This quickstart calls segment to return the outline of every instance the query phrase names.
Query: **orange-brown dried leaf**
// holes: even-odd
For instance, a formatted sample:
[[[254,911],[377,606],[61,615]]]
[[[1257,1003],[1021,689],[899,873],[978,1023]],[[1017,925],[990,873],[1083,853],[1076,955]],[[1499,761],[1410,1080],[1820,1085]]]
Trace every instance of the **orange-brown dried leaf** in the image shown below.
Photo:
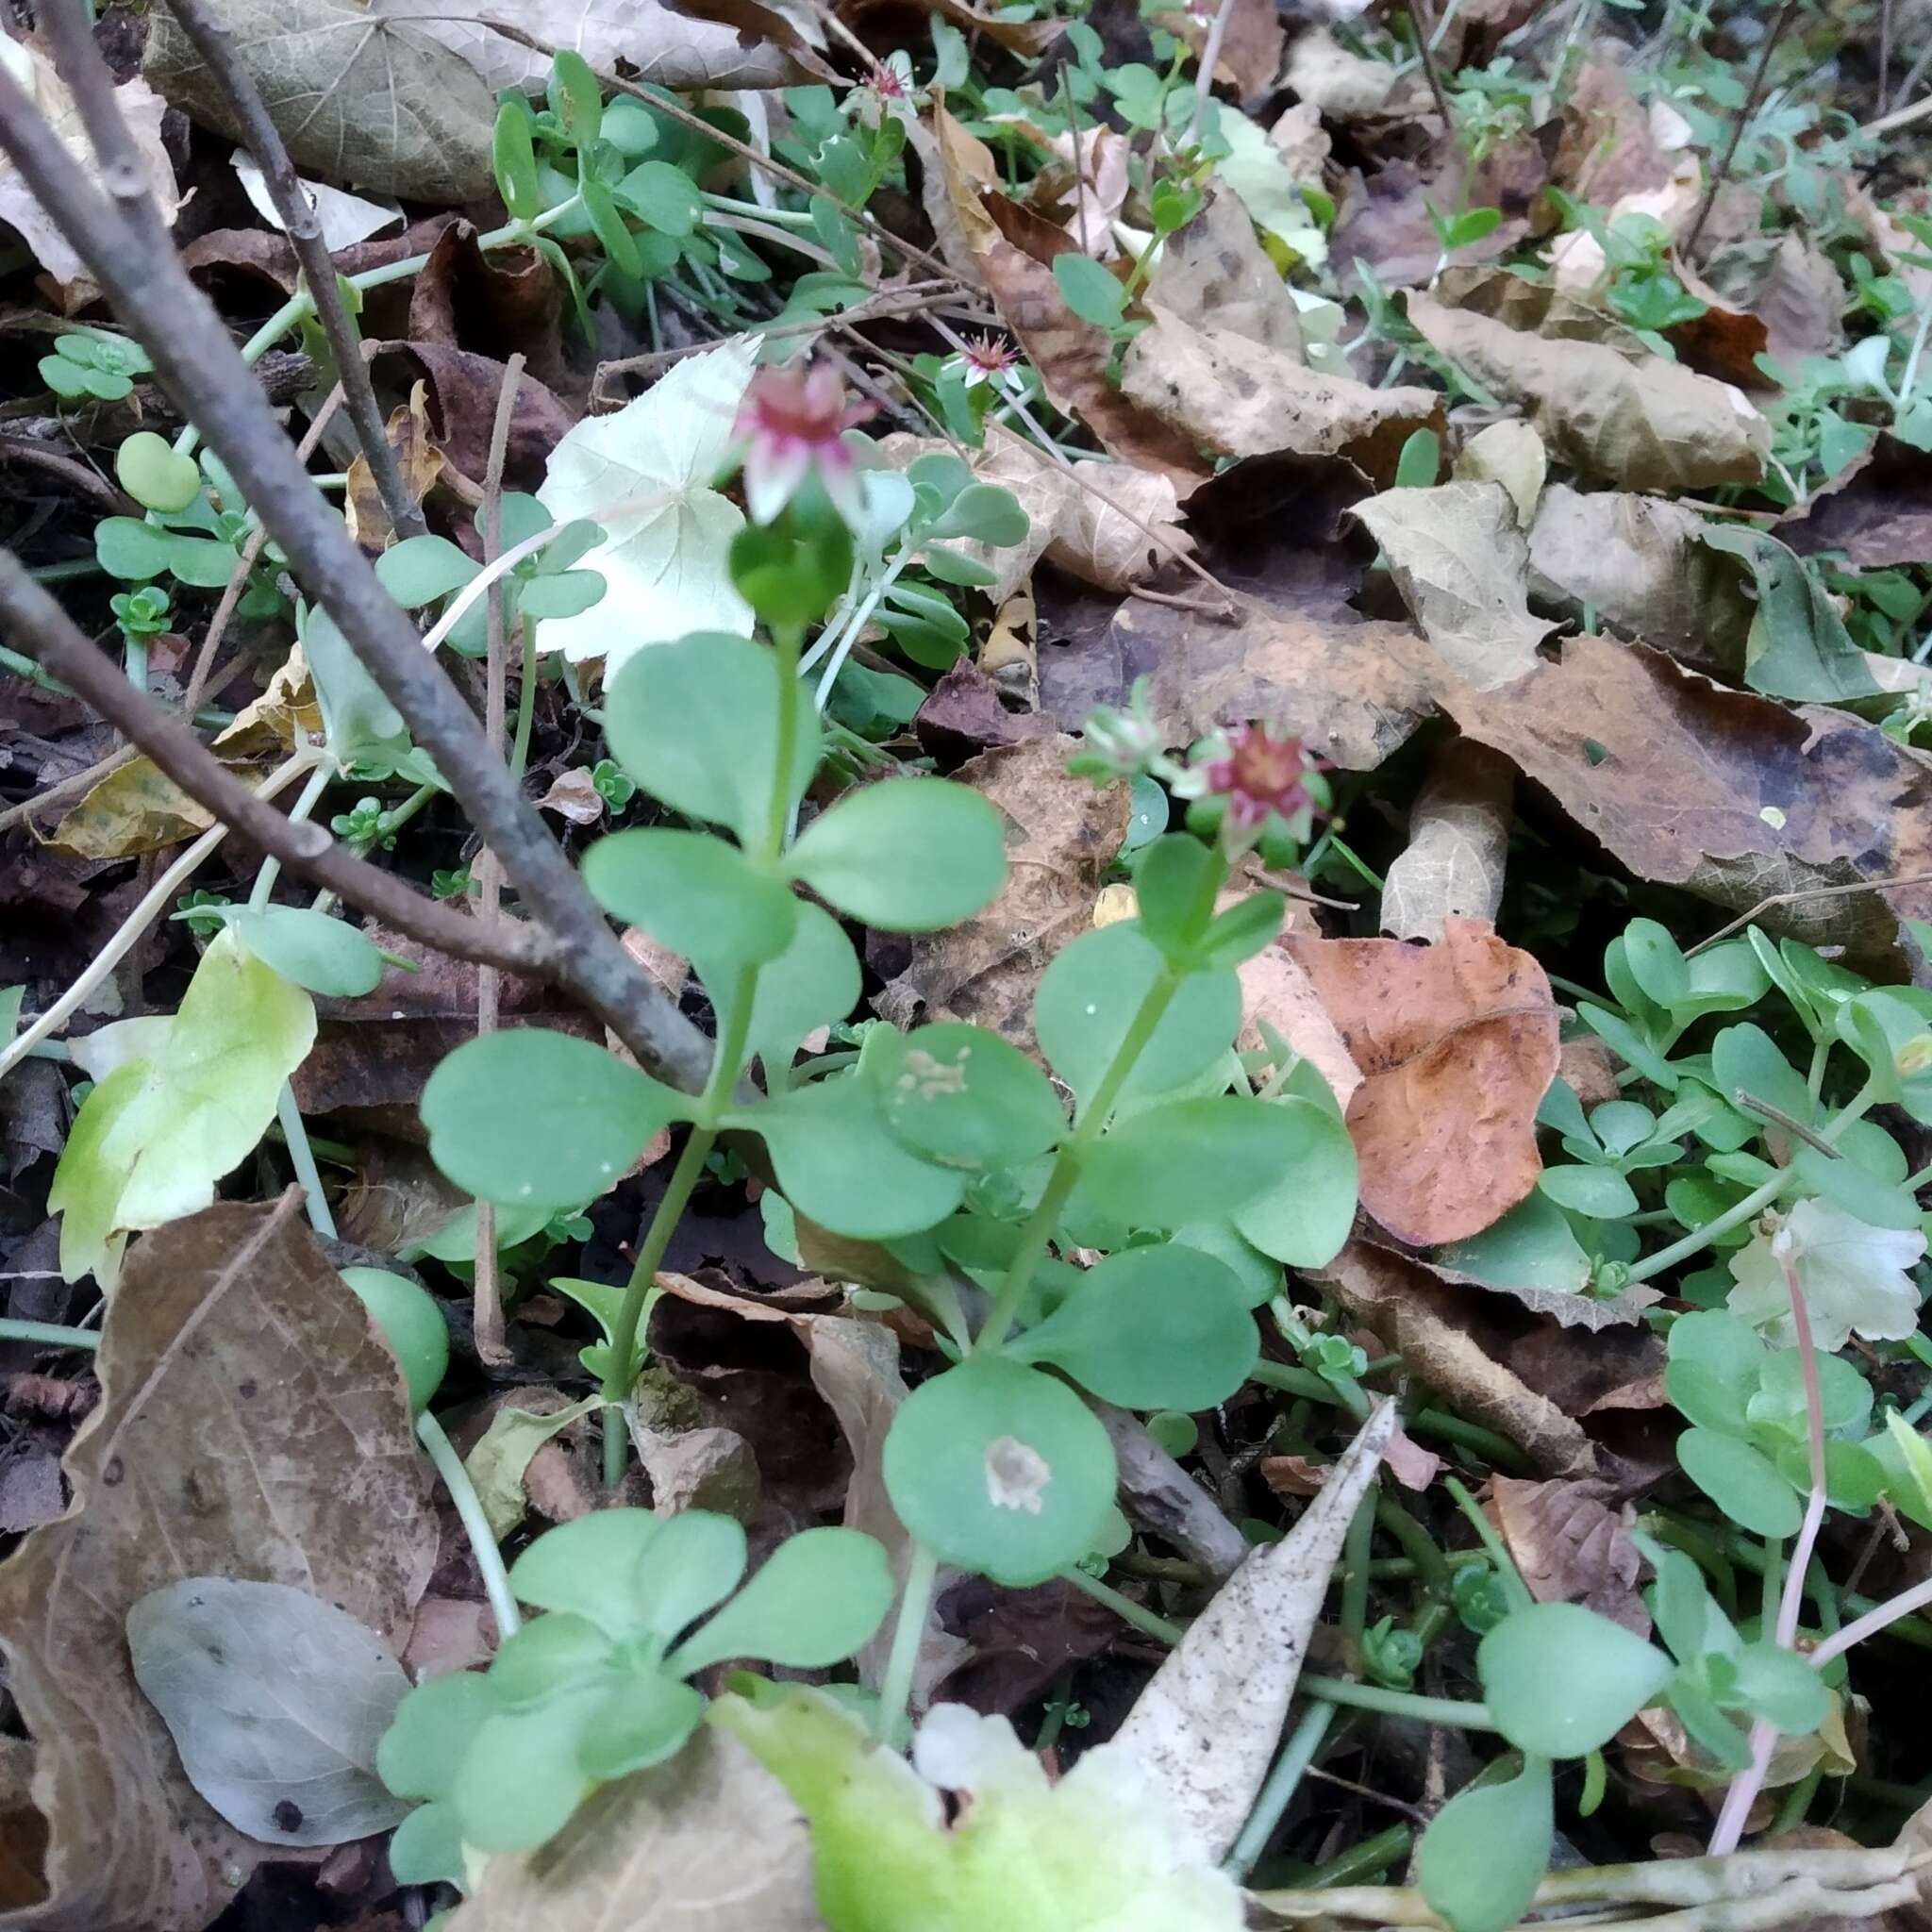
[[[1420,949],[1393,940],[1289,939],[1285,945],[1309,976],[1364,1076],[1346,1115],[1359,1158],[1361,1206],[1386,1229],[1415,1245],[1429,1246],[1466,1238],[1490,1225],[1529,1193],[1541,1171],[1533,1117],[1558,1062],[1557,1013],[1544,971],[1530,955],[1505,943],[1480,922],[1450,918],[1441,944]]]

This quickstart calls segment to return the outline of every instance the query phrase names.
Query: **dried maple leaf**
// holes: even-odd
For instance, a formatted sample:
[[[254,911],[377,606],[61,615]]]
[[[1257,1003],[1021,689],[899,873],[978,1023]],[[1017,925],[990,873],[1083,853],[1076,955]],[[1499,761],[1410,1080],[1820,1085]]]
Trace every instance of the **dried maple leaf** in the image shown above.
[[[1364,1077],[1346,1112],[1359,1159],[1361,1205],[1381,1225],[1407,1241],[1424,1247],[1466,1238],[1491,1224],[1531,1191],[1541,1171],[1533,1116],[1558,1063],[1557,1015],[1547,979],[1534,958],[1504,943],[1480,922],[1450,918],[1441,945],[1418,949],[1391,940],[1288,939],[1285,948],[1307,972]]]

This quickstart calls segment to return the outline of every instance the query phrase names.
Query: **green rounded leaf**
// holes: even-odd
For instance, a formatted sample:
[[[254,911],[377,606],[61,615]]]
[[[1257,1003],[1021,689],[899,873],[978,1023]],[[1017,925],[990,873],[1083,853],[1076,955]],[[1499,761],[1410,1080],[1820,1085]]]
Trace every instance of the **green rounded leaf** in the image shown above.
[[[1820,1674],[1801,1656],[1767,1641],[1745,1645],[1730,1659],[1735,1674],[1734,1701],[1756,1717],[1762,1719],[1784,1736],[1800,1736],[1817,1729],[1830,1714],[1831,1699]]]
[[[375,1768],[386,1786],[398,1796],[427,1800],[444,1795],[478,1728],[495,1707],[483,1674],[471,1672],[455,1672],[430,1679],[411,1690],[397,1707],[395,1716],[377,1745]]]
[[[530,220],[541,209],[528,108],[520,98],[505,99],[498,110],[492,137],[492,171],[499,194],[513,220]]]
[[[465,1844],[486,1853],[520,1850],[542,1843],[564,1825],[596,1781],[580,1762],[583,1733],[608,1700],[608,1680],[599,1677],[575,1686],[530,1710],[513,1713],[498,1710],[486,1719],[458,1770],[451,1793]]]
[[[467,1041],[443,1059],[425,1085],[420,1108],[436,1164],[458,1186],[482,1198],[512,1205],[575,1207],[601,1195],[621,1179],[654,1135],[671,1121],[691,1118],[691,1101],[586,1041],[540,1027],[521,1027]]]
[[[605,731],[612,752],[641,786],[658,799],[688,816],[729,826],[747,847],[762,840],[770,812],[779,719],[780,674],[773,653],[746,639],[724,634],[701,633],[636,651],[621,670],[606,698]],[[817,712],[805,684],[794,679],[789,695],[793,712],[793,754],[783,803],[787,810],[802,795],[818,762],[821,740]]]
[[[1434,1259],[1441,1266],[1495,1287],[1537,1289],[1552,1292],[1580,1293],[1589,1286],[1592,1266],[1561,1210],[1548,1198],[1534,1192],[1492,1224],[1473,1237],[1439,1250]]]
[[[1757,1536],[1787,1539],[1797,1532],[1804,1513],[1790,1482],[1764,1455],[1749,1443],[1707,1427],[1693,1425],[1679,1437],[1676,1447],[1680,1464],[1692,1482],[1741,1528]]]
[[[1233,1211],[1233,1225],[1263,1255],[1296,1268],[1324,1267],[1343,1247],[1355,1218],[1358,1175],[1356,1150],[1344,1124],[1331,1110],[1307,1098],[1291,1097],[1268,1103],[1293,1131],[1292,1149],[1279,1178]]]
[[[426,534],[406,539],[382,553],[375,561],[375,574],[386,591],[404,608],[414,608],[447,596],[469,582],[477,573],[479,565],[453,542],[438,535]]]
[[[1538,1181],[1541,1191],[1564,1208],[1597,1220],[1618,1220],[1638,1211],[1640,1204],[1626,1178],[1613,1168],[1578,1164],[1546,1168]]]
[[[1088,1554],[1104,1532],[1114,1499],[1116,1470],[1112,1447],[1101,1424],[1071,1389],[1041,1372],[1000,1357],[974,1357],[922,1385],[898,1411],[885,1442],[882,1474],[894,1508],[909,1533],[944,1561],[1015,1588],[1037,1584]]]
[[[1170,958],[1188,963],[1214,918],[1213,883],[1220,878],[1224,864],[1201,841],[1182,832],[1158,837],[1143,853],[1133,874],[1140,929]]]
[[[610,1781],[667,1760],[682,1747],[704,1714],[704,1699],[697,1690],[656,1671],[635,1670],[607,1678],[600,1706],[579,1731],[576,1761],[582,1771],[599,1781]]]
[[[1066,1131],[1065,1115],[1050,1083],[1027,1056],[994,1033],[962,1023],[940,1023],[889,1041],[874,1068],[886,1123],[897,1138],[928,1160],[971,1171],[990,1171],[1020,1165],[1055,1146]]]
[[[356,997],[373,991],[382,978],[383,959],[377,948],[359,929],[317,909],[272,905],[231,912],[227,923],[250,953],[288,979],[314,993],[336,997]]]
[[[1171,1228],[1191,1218],[1237,1209],[1280,1177],[1306,1142],[1301,1124],[1284,1108],[1246,1095],[1227,1095],[1178,1101],[1150,1108],[1114,1125],[1087,1154],[1082,1168],[1081,1190],[1091,1202],[1133,1226]]]
[[[747,1657],[796,1669],[822,1669],[854,1655],[876,1633],[892,1603],[896,1587],[884,1548],[872,1537],[852,1529],[825,1527],[804,1530],[781,1544],[748,1584],[666,1661],[667,1672],[686,1676],[727,1659]]]
[[[534,1707],[585,1676],[611,1667],[615,1646],[611,1638],[588,1618],[569,1611],[553,1611],[525,1624],[502,1641],[490,1666],[486,1681],[496,1708],[514,1712]]]
[[[724,976],[714,969],[761,964],[779,956],[791,942],[795,929],[795,898],[782,881],[755,869],[739,849],[708,833],[653,827],[618,831],[591,845],[582,861],[582,876],[591,892],[608,912],[638,926],[675,953],[699,961],[712,979]]]
[[[606,1508],[552,1528],[531,1543],[510,1567],[508,1581],[518,1601],[547,1610],[570,1612],[590,1622],[613,1641],[654,1634],[639,1615],[639,1594],[646,1562],[667,1521],[643,1508]]]
[[[1817,1111],[1803,1075],[1792,1066],[1768,1034],[1755,1024],[1728,1026],[1718,1033],[1712,1044],[1711,1060],[1713,1082],[1723,1101],[1733,1104],[1740,1090],[1802,1122],[1809,1122]]]
[[[1548,1865],[1554,1828],[1551,1771],[1546,1760],[1530,1758],[1515,1780],[1464,1790],[1447,1803],[1428,1826],[1418,1851],[1417,1880],[1425,1900],[1455,1932],[1502,1932],[1525,1913]]]
[[[152,431],[141,430],[125,439],[116,453],[115,473],[124,490],[145,508],[161,512],[175,512],[185,508],[200,495],[201,474],[192,458],[175,451],[166,439]]]
[[[796,1209],[828,1231],[864,1240],[889,1240],[923,1231],[951,1213],[964,1194],[965,1174],[933,1164],[908,1150],[888,1128],[877,1093],[870,1082],[847,1076],[799,1088],[731,1112],[724,1124],[758,1132],[768,1147],[781,1190]]]
[[[1142,1004],[1164,969],[1160,951],[1131,923],[1121,923],[1084,934],[1058,952],[1042,975],[1034,1001],[1036,1035],[1049,1063],[1083,1103],[1091,1096],[1119,1050]],[[1198,1075],[1231,1048],[1242,1017],[1240,983],[1231,970],[1190,974],[1182,978],[1146,1045],[1141,1049],[1120,1096],[1124,1100],[1168,1091]]]
[[[748,1039],[749,1052],[762,1060],[769,1084],[776,1084],[781,1071],[791,1065],[806,1037],[819,1027],[843,1020],[858,1002],[862,985],[861,968],[849,938],[832,916],[809,901],[794,900],[794,932],[790,945],[758,974]],[[724,989],[710,988],[719,1006],[721,1031],[728,1023],[729,1000]]]
[[[1624,961],[1630,974],[1644,995],[1661,1008],[1672,1009],[1687,998],[1690,991],[1690,964],[1669,931],[1657,922],[1643,917],[1632,920],[1623,935]]]
[[[436,1299],[415,1282],[390,1270],[354,1265],[340,1271],[341,1277],[363,1303],[380,1335],[402,1369],[413,1411],[420,1414],[442,1382],[450,1359],[448,1324]]]
[[[1100,1398],[1132,1408],[1208,1409],[1228,1399],[1246,1380],[1258,1356],[1258,1338],[1241,1281],[1225,1264],[1200,1251],[1171,1243],[1124,1250],[1097,1264],[1048,1317],[1006,1347],[1005,1353],[1015,1359],[1053,1363]]]
[[[1664,1653],[1618,1624],[1576,1603],[1535,1603],[1513,1612],[1482,1638],[1476,1657],[1485,1700],[1503,1735],[1524,1751],[1547,1757],[1574,1757],[1600,1748],[1639,1710],[1655,1698],[1674,1667]]]
[[[1054,275],[1063,301],[1078,318],[1104,328],[1113,328],[1121,323],[1125,304],[1124,286],[1099,261],[1081,254],[1067,251],[1054,258]]]
[[[625,175],[610,191],[616,199],[655,230],[681,239],[693,233],[702,216],[703,205],[699,191],[690,175],[669,162],[648,159]]]
[[[966,786],[937,778],[917,777],[871,783],[848,794],[808,825],[786,859],[790,876],[801,879],[840,909],[883,931],[928,931],[957,923],[982,909],[997,893],[1006,877],[1004,833],[999,814],[989,802]]]

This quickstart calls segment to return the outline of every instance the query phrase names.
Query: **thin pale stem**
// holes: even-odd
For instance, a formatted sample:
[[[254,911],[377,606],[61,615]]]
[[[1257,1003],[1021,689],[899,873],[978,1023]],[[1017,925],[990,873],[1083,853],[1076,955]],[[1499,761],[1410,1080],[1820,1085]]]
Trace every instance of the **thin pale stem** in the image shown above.
[[[1337,1715],[1336,1705],[1318,1702],[1306,1710],[1276,1760],[1224,1864],[1236,1880],[1243,1880],[1260,1856],[1319,1752]]]
[[[938,1556],[915,1541],[911,1551],[879,1700],[877,1735],[890,1748],[902,1748],[907,1740],[908,1717],[917,1659],[927,1619],[939,1565]]]
[[[521,1629],[521,1615],[508,1581],[497,1541],[465,1466],[437,1419],[425,1408],[416,1419],[416,1433],[450,1496],[474,1554],[497,1626],[499,1644]]]
[[[0,1341],[17,1341],[95,1352],[100,1348],[101,1338],[97,1331],[14,1318],[0,1318]]]
[[[277,1117],[294,1174],[304,1192],[308,1217],[316,1233],[327,1240],[337,1239],[337,1227],[327,1203],[316,1160],[291,1084],[284,1080],[277,1100]]]

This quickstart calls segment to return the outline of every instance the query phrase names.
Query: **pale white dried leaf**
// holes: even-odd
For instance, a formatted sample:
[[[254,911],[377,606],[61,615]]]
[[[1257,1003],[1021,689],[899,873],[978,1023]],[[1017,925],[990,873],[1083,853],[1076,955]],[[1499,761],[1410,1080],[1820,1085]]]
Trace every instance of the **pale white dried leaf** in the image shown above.
[[[1324,117],[1341,122],[1370,118],[1384,110],[1401,76],[1391,64],[1349,52],[1324,25],[1302,33],[1291,47],[1281,82],[1302,101],[1313,104]]]
[[[601,525],[607,538],[578,561],[606,578],[605,597],[575,616],[548,620],[543,643],[575,662],[602,656],[608,680],[636,650],[706,629],[749,635],[753,614],[731,580],[727,553],[745,518],[733,503],[711,486],[730,449],[736,413],[756,364],[752,345],[741,337],[676,365],[645,392],[611,415],[587,418],[570,430],[554,449],[538,498],[559,523],[585,517]]]
[[[0,55],[11,78],[31,98],[71,157],[92,180],[95,171],[92,149],[71,94],[49,59],[40,50],[0,33]],[[8,157],[0,154],[0,222],[11,226],[57,282],[70,287],[89,278],[85,264]],[[132,138],[150,193],[165,225],[172,225],[181,199],[161,136],[161,122],[166,104],[144,80],[138,77],[112,91],[115,105]]]
[[[1372,475],[1391,475],[1401,445],[1416,428],[1441,424],[1441,399],[1436,391],[1411,387],[1378,389],[1342,375],[1318,373],[1283,351],[1211,325],[1198,327],[1151,301],[1153,323],[1134,339],[1123,361],[1121,389],[1127,399],[1184,434],[1199,446],[1230,457],[1255,457],[1285,451],[1307,456],[1348,456]]]
[[[591,772],[580,767],[572,767],[558,774],[542,798],[537,801],[540,809],[552,811],[580,826],[594,824],[601,821],[606,808],[606,801],[596,789]]]
[[[284,1584],[197,1575],[166,1586],[136,1601],[127,1615],[127,1641],[136,1681],[167,1723],[190,1782],[226,1822],[267,1844],[325,1847],[369,1836],[398,1824],[410,1807],[390,1793],[375,1771],[376,1747],[410,1683],[387,1644],[357,1618],[308,1591]]]
[[[325,247],[332,253],[351,246],[404,221],[402,210],[394,205],[383,206],[319,181],[301,181],[299,185],[318,218]],[[239,149],[231,158],[231,164],[252,207],[267,225],[278,232],[287,232],[258,164]]]
[[[1453,671],[1475,691],[1490,691],[1529,674],[1538,665],[1537,647],[1555,625],[1528,613],[1525,582],[1528,550],[1509,493],[1497,482],[1453,482],[1425,489],[1394,489],[1357,505],[1354,511],[1382,547],[1397,590],[1429,641]]]
[[[1389,868],[1381,899],[1381,929],[1400,939],[1441,941],[1448,918],[1468,916],[1493,924],[1502,900],[1514,785],[1514,767],[1497,752],[1459,739],[1441,753],[1411,811],[1409,843]]]
[[[523,1403],[544,1399],[543,1409],[508,1404],[500,1407],[463,1462],[491,1529],[500,1541],[517,1528],[526,1513],[525,1474],[538,1450],[575,1422],[603,1407],[601,1397],[593,1395],[570,1405],[555,1391],[535,1390],[520,1392]]]
[[[1343,1114],[1364,1077],[1341,1033],[1323,1003],[1308,972],[1282,946],[1274,943],[1238,967],[1246,1021],[1239,1043],[1246,1051],[1265,1045],[1258,1024],[1264,1022],[1323,1075]]]
[[[1211,325],[1301,360],[1302,340],[1298,307],[1281,274],[1256,238],[1249,209],[1227,188],[1210,187],[1208,197],[1191,221],[1166,240],[1147,284],[1147,296],[1185,323]]]
[[[1114,1740],[1165,1787],[1183,1834],[1203,1857],[1218,1860],[1233,1843],[1273,1761],[1313,1626],[1320,1615],[1349,1524],[1377,1470],[1397,1419],[1396,1406],[1386,1400],[1374,1408],[1290,1534],[1279,1543],[1256,1550],[1215,1596],[1142,1692]]]
[[[1451,473],[1454,480],[1489,481],[1503,485],[1515,506],[1519,524],[1526,529],[1533,525],[1548,471],[1548,457],[1540,436],[1530,425],[1511,419],[1491,424],[1472,439],[1457,455]]]
[[[1774,1233],[1760,1232],[1728,1262],[1735,1284],[1726,1300],[1731,1311],[1763,1328],[1779,1347],[1796,1346],[1796,1325],[1790,1310],[1789,1288],[1775,1243],[1788,1243],[1818,1350],[1830,1354],[1844,1347],[1854,1333],[1867,1341],[1904,1340],[1917,1330],[1920,1295],[1908,1273],[1926,1253],[1924,1232],[1885,1229],[1865,1224],[1833,1203],[1820,1199],[1800,1200]]]

